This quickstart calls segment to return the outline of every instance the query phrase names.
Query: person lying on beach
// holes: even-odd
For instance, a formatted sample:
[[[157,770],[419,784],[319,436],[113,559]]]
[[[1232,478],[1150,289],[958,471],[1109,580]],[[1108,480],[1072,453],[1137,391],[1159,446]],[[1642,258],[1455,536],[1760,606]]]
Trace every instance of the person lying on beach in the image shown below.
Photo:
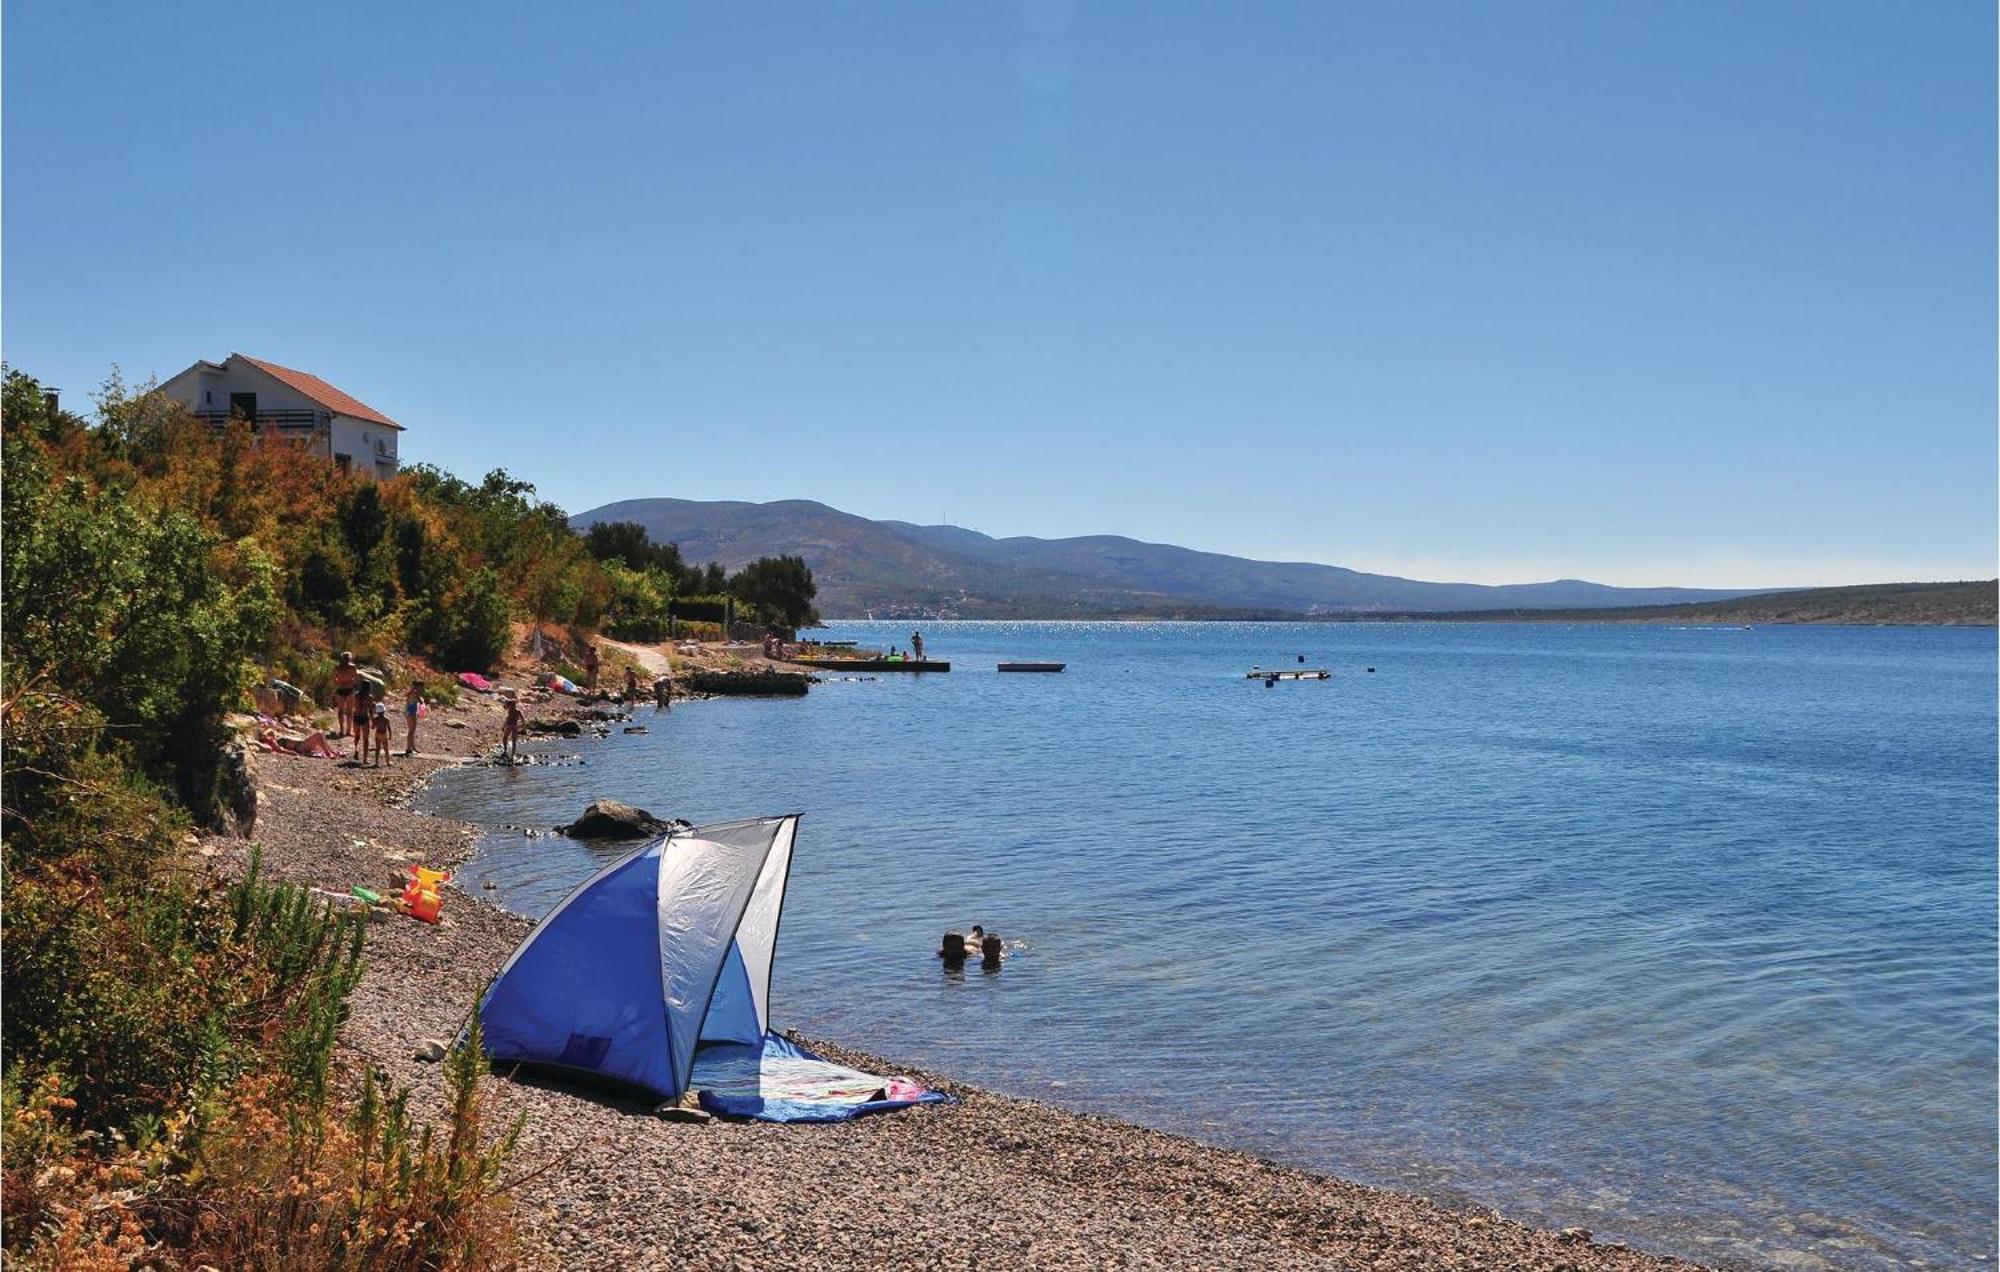
[[[392,727],[386,702],[377,701],[372,708],[373,751],[375,762],[385,765],[389,763],[389,751],[392,741]]]
[[[324,758],[339,758],[339,752],[331,746],[323,732],[316,729],[304,737],[282,735],[269,727],[258,732],[259,745],[268,752],[293,754],[302,756]]]

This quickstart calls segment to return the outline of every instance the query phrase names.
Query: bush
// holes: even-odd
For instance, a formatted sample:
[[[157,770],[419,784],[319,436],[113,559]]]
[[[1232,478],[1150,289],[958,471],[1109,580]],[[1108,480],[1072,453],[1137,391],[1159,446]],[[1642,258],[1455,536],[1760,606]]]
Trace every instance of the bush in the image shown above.
[[[446,1076],[451,1100],[444,1136],[412,1124],[405,1094],[388,1096],[368,1077],[351,1115],[333,1108],[334,1045],[360,975],[364,919],[335,912],[301,888],[264,881],[256,852],[240,880],[191,875],[178,855],[187,822],[102,747],[101,717],[74,701],[29,691],[8,702],[4,776],[8,795],[0,837],[8,884],[0,981],[5,1080],[0,1116],[5,1263],[14,1268],[125,1268],[179,1250],[190,1264],[316,1268],[488,1267],[509,1252],[499,1173],[519,1130],[492,1139],[484,1133],[477,1034],[451,1058]]]
[[[225,708],[243,700],[256,677],[251,655],[262,650],[280,612],[273,565],[254,544],[225,544],[183,512],[155,507],[127,492],[93,491],[77,478],[56,480],[42,457],[7,437],[5,483],[0,486],[0,570],[0,626],[4,626],[9,685],[52,684],[100,712],[136,755],[142,771],[172,781],[184,805],[206,822],[218,817],[216,782]]]
[[[435,660],[449,670],[487,671],[504,656],[511,638],[512,609],[493,570],[487,569],[476,572],[455,595],[435,600],[427,599],[414,608],[407,631],[410,643],[432,655]]]

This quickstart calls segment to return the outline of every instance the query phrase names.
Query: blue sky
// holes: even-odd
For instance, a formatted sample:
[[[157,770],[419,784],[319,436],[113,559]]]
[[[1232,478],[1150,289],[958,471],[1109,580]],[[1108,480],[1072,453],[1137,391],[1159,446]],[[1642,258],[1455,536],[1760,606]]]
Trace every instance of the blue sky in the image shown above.
[[[406,424],[405,454],[470,476],[504,465],[573,511],[626,497],[815,498],[858,513],[1019,534],[1118,533],[1261,557],[1317,560],[1420,577],[1496,581],[1575,576],[1632,584],[1782,585],[1995,574],[1995,29],[1988,3],[1110,3],[270,5],[9,2],[4,9],[4,358],[81,400],[115,362],[134,380],[237,350],[314,371]]]

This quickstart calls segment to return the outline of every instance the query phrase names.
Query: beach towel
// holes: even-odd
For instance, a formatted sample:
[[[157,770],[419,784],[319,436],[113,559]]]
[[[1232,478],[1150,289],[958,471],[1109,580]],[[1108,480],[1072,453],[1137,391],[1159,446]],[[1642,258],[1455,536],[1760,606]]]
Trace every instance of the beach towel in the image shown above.
[[[838,1122],[868,1113],[952,1100],[948,1095],[926,1089],[908,1078],[875,1076],[834,1063],[775,1033],[766,1034],[761,1048],[741,1043],[705,1044],[697,1054],[690,1085],[698,1089],[700,1107],[717,1115],[775,1122]]]
[[[551,673],[546,684],[549,689],[571,695],[581,692],[575,683],[560,675]]]
[[[489,693],[495,689],[494,683],[478,673],[468,671],[457,674],[457,679],[461,684],[478,692]]]

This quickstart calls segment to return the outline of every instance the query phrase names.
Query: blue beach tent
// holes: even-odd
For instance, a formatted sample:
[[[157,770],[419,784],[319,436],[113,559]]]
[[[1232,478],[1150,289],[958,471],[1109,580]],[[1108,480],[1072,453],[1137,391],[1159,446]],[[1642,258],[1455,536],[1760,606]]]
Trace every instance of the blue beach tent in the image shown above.
[[[798,820],[793,815],[674,830],[607,865],[544,917],[502,968],[479,1005],[485,1049],[493,1062],[548,1069],[675,1101],[687,1090],[698,1047],[704,1043],[765,1044],[774,950]]]

